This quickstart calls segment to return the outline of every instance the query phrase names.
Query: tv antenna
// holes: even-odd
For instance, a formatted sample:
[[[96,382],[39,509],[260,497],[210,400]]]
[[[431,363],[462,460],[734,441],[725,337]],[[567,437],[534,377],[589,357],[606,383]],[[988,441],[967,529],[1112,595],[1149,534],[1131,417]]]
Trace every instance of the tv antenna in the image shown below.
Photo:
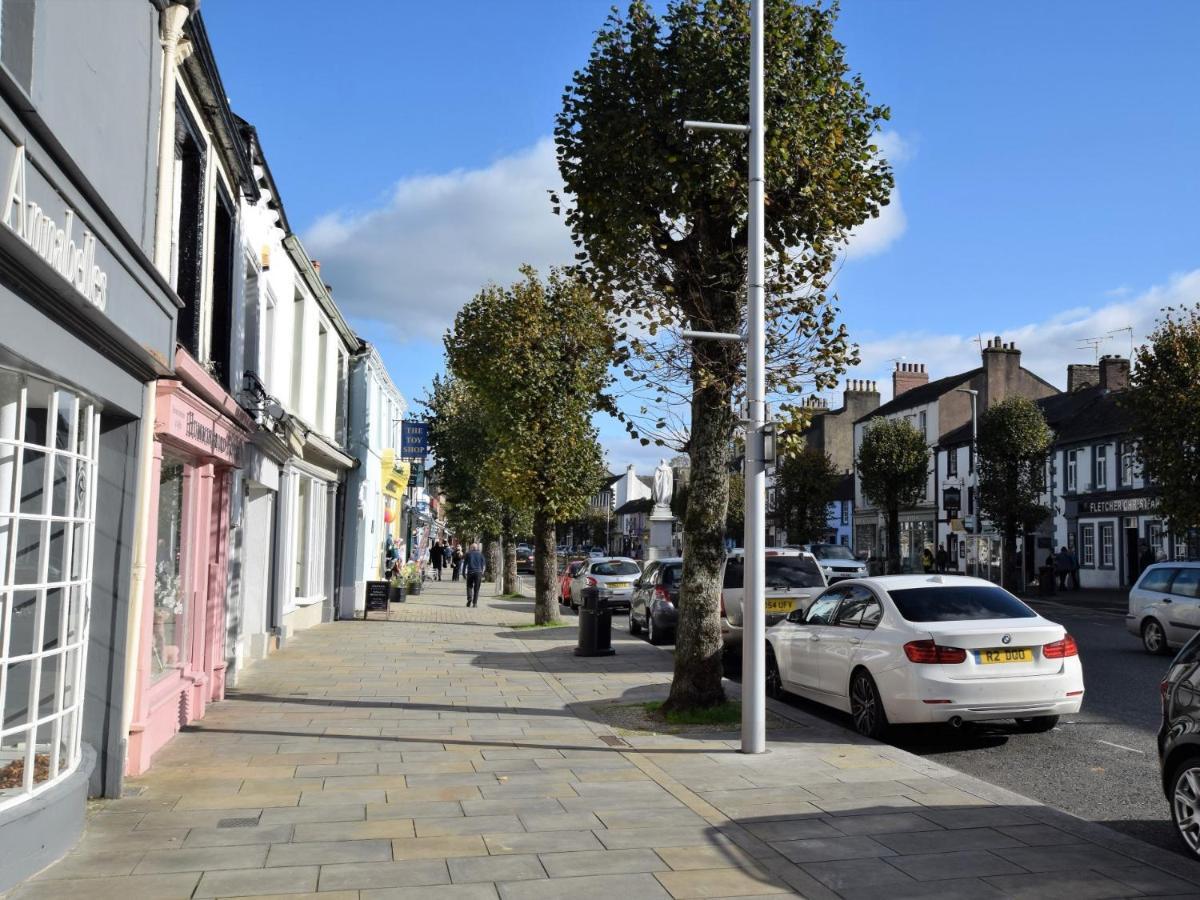
[[[1128,334],[1130,348],[1129,359],[1131,363],[1134,355],[1134,332],[1132,326],[1127,326],[1116,329],[1107,332],[1107,336],[1111,339],[1114,335],[1126,333]]]
[[[1091,349],[1094,354],[1095,361],[1098,365],[1100,354],[1100,347],[1107,341],[1112,338],[1107,335],[1080,339],[1077,349]]]

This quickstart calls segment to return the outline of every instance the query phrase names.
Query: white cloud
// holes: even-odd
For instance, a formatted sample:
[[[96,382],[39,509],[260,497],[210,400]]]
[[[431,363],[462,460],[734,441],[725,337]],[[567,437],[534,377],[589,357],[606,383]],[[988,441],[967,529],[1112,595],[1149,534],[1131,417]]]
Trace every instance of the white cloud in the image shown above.
[[[561,187],[552,140],[546,137],[529,149],[501,159],[484,168],[405,178],[396,184],[386,205],[363,213],[333,212],[316,221],[305,237],[306,248],[322,265],[345,312],[355,319],[387,323],[398,338],[439,339],[460,307],[490,281],[509,283],[518,278],[517,267],[527,262],[541,270],[572,261],[574,249],[563,221],[552,213],[547,191]]]
[[[883,207],[877,217],[868,220],[852,230],[847,242],[845,257],[847,261],[864,258],[882,253],[889,248],[906,232],[908,223],[903,206],[899,187],[894,187],[888,205]],[[886,131],[876,135],[875,142],[881,156],[891,163],[894,168],[912,158],[915,153],[915,146],[895,131]]]
[[[1164,284],[1156,285],[1135,296],[1095,306],[1069,309],[1042,321],[997,328],[1001,323],[980,321],[981,333],[976,335],[912,332],[861,342],[862,365],[850,375],[856,378],[876,378],[885,400],[890,397],[893,360],[903,357],[907,362],[924,363],[932,381],[980,365],[979,337],[985,343],[998,335],[1006,342],[1015,342],[1022,355],[1023,366],[1061,388],[1066,387],[1066,368],[1069,363],[1088,363],[1095,360],[1091,348],[1080,349],[1082,340],[1103,337],[1100,353],[1130,355],[1130,333],[1121,329],[1132,328],[1135,347],[1143,343],[1166,307],[1200,303],[1200,268],[1170,277]]]

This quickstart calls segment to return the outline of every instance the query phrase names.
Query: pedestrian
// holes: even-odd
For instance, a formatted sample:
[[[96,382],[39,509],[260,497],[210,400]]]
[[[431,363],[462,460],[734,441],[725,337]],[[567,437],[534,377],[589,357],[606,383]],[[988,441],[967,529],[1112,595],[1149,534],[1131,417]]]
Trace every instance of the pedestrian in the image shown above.
[[[1072,570],[1071,556],[1067,548],[1063,545],[1058,553],[1053,557],[1052,562],[1054,573],[1057,580],[1059,589],[1065,591],[1067,580]]]
[[[949,555],[945,545],[939,545],[936,556],[936,566],[938,574],[945,574],[948,568]]]
[[[479,543],[472,543],[469,551],[466,555],[464,561],[467,596],[467,607],[477,607],[479,594],[483,575],[486,568],[486,561]]]
[[[1080,567],[1077,556],[1074,551],[1068,550],[1068,557],[1070,565],[1070,571],[1073,590],[1077,591],[1081,588],[1080,579]]]
[[[922,549],[921,556],[921,564],[924,572],[928,574],[934,572],[935,560],[932,552],[927,545]]]
[[[434,571],[435,580],[441,581],[441,572],[444,559],[444,547],[440,540],[435,540],[430,552],[430,561]]]
[[[463,558],[463,554],[461,546],[459,542],[455,541],[451,555],[452,577],[452,581],[458,581],[461,573]]]

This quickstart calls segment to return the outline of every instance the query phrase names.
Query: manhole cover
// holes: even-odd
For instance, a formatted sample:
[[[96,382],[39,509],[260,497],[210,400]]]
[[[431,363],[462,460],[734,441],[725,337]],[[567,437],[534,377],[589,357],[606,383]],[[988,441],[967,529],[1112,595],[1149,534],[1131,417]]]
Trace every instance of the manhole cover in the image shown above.
[[[259,822],[259,817],[233,817],[219,820],[217,823],[217,829],[241,828],[256,827]]]
[[[602,742],[612,747],[622,747],[629,748],[633,745],[631,745],[621,737],[613,735],[602,735],[600,738]]]

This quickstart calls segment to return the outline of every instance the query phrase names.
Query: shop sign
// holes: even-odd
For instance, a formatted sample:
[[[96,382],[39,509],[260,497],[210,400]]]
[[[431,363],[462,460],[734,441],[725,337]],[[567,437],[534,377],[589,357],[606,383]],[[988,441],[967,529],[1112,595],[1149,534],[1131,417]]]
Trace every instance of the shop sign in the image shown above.
[[[412,420],[404,420],[402,424],[401,458],[423,460],[428,453],[429,438],[428,433],[429,427],[427,422]]]
[[[185,432],[187,437],[195,442],[209,447],[213,455],[233,460],[240,459],[243,442],[229,432],[220,429],[214,426],[210,426],[197,419],[194,413],[189,411],[187,415]]]
[[[27,189],[27,165],[24,145],[16,145],[8,173],[3,223],[18,236],[94,307],[103,312],[107,305],[108,274],[96,262],[97,240],[89,230],[83,228],[77,242],[75,232],[76,212],[64,204],[61,224],[51,216],[51,212],[29,197]]]
[[[1156,499],[1149,496],[1138,496],[1108,499],[1078,500],[1078,515],[1086,515],[1149,512],[1154,511],[1157,507]]]
[[[961,507],[961,489],[957,487],[948,487],[943,489],[943,508],[949,511],[958,511]]]

